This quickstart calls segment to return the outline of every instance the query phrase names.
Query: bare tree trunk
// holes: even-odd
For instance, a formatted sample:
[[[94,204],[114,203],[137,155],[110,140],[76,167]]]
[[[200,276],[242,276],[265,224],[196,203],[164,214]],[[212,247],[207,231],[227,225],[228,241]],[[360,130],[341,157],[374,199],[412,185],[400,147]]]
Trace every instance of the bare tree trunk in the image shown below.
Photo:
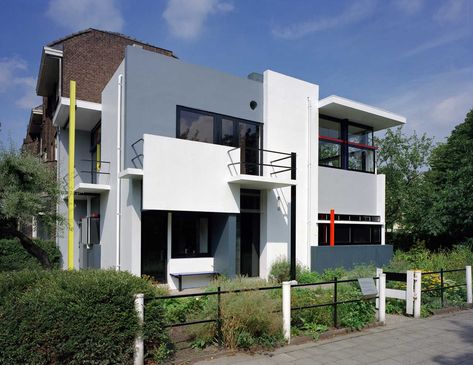
[[[44,269],[51,269],[52,267],[51,263],[49,259],[48,253],[39,246],[30,238],[22,232],[17,229],[16,222],[12,220],[6,221],[2,220],[4,221],[0,221],[0,237],[9,238],[7,237],[17,238],[22,246],[29,254],[37,259]]]

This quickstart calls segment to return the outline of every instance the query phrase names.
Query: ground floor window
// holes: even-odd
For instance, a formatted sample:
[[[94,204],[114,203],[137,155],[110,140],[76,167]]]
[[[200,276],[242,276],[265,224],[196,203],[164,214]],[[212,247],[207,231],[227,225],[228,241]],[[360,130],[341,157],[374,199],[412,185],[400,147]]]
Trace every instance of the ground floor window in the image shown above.
[[[381,225],[355,224],[335,224],[335,245],[368,244],[381,244]],[[319,225],[319,246],[329,245],[330,241],[330,225],[324,223]]]
[[[208,213],[180,212],[175,212],[172,216],[172,258],[201,257],[210,256],[209,218]]]

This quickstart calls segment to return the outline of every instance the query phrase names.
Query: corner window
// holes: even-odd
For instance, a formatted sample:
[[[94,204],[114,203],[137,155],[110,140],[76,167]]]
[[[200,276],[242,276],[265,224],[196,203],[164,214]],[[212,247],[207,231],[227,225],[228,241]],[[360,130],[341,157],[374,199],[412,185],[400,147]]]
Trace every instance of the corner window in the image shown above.
[[[375,152],[376,148],[373,144],[373,132],[372,128],[348,121],[321,115],[319,119],[319,165],[356,171],[374,173],[375,171]]]
[[[189,213],[177,212],[172,214],[172,257],[175,258],[200,257],[210,256],[209,218],[209,214],[199,213]]]

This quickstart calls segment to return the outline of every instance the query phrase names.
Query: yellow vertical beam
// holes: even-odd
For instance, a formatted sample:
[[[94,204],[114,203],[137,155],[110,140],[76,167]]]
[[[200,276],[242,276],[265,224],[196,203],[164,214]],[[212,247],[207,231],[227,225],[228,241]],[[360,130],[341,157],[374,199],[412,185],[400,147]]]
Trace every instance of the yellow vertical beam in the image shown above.
[[[75,127],[76,105],[76,82],[72,80],[70,82],[70,97],[69,120],[69,149],[68,172],[68,270],[74,270],[74,180],[75,170],[74,166],[75,162]]]

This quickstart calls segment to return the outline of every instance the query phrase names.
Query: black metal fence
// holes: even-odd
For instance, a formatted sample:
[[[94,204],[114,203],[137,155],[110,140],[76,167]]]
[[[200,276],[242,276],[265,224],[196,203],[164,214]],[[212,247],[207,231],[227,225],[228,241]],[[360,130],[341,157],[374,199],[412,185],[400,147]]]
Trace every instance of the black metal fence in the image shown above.
[[[358,282],[358,279],[349,279],[339,280],[335,277],[333,281],[329,281],[313,283],[303,284],[298,284],[292,285],[292,288],[296,288],[316,286],[325,285],[333,285],[333,289],[332,302],[324,303],[320,303],[302,306],[294,307],[291,306],[291,310],[299,310],[317,308],[328,307],[332,307],[332,322],[334,328],[338,328],[338,306],[341,305],[360,302],[373,300],[374,299],[379,299],[379,295],[359,298],[355,299],[338,301],[338,285],[344,283],[353,283]],[[374,280],[379,280],[379,277],[373,277]]]
[[[438,286],[433,288],[422,289],[421,292],[440,292],[441,307],[444,308],[445,304],[445,290],[448,289],[460,287],[466,287],[467,285],[466,283],[462,284],[448,285],[447,287],[445,284],[445,273],[463,272],[467,272],[465,268],[461,269],[455,269],[447,270],[441,269],[440,271],[422,272],[422,276],[426,276],[439,275],[440,277],[440,282]]]
[[[221,290],[220,285],[216,291],[196,293],[172,295],[149,297],[144,298],[145,303],[154,300],[167,300],[183,298],[217,296],[217,302],[216,315],[214,318],[181,322],[164,324],[164,328],[168,328],[186,326],[199,324],[212,323],[216,323],[217,341],[220,346],[223,342],[222,329],[221,302],[221,296],[227,294],[231,294],[247,292],[251,292],[273,290],[282,289],[282,286],[276,286],[253,288],[230,290]],[[274,312],[280,312],[279,310]]]
[[[212,323],[216,323],[217,343],[223,344],[222,331],[222,306],[221,301],[222,295],[248,292],[252,292],[274,290],[282,290],[282,285],[274,286],[229,290],[221,290],[220,285],[216,291],[196,293],[172,295],[145,297],[145,304],[152,300],[168,300],[184,298],[217,296],[217,301],[215,317],[198,320],[172,323],[168,323],[163,326],[166,328],[179,327],[199,324]],[[338,288],[341,283],[353,283],[358,282],[358,279],[351,279],[339,280],[335,277],[333,281],[327,281],[311,283],[297,284],[291,285],[291,288],[297,288],[333,285],[333,293],[331,302],[321,303],[302,306],[291,306],[291,310],[300,310],[327,307],[331,307],[333,311],[333,327],[338,328],[338,306],[342,305],[379,299],[379,295],[346,300],[338,300]],[[273,311],[273,313],[281,313],[282,309]],[[372,280],[379,280],[379,277],[373,277]]]

